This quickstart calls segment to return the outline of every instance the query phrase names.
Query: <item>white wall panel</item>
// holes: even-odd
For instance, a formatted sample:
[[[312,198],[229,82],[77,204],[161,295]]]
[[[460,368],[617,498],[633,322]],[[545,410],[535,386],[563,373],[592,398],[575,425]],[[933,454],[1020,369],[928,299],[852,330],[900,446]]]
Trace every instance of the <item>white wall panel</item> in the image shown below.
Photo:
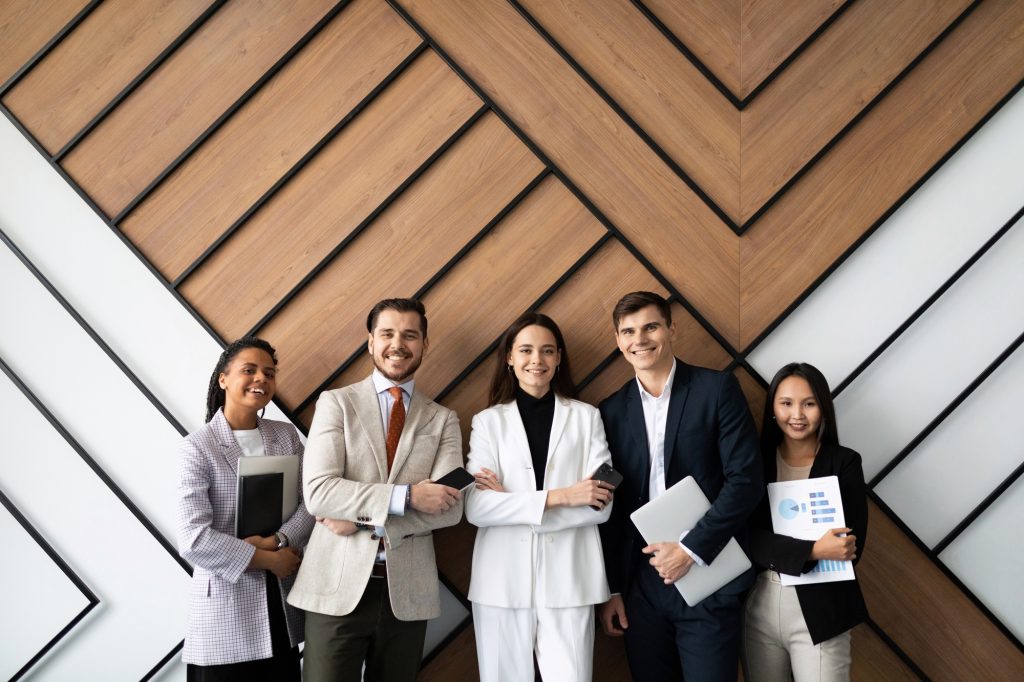
[[[822,370],[833,387],[843,380],[960,267],[980,246],[1024,205],[1024,91],[1012,99],[940,169],[852,255],[747,357],[763,378],[770,380],[778,368],[791,361],[808,361]]]
[[[875,488],[882,499],[927,545],[934,547],[1024,460],[1024,425],[1019,416],[1024,401],[1024,347],[1020,347]]]
[[[1024,639],[1024,581],[1021,576],[1024,565],[1024,545],[1021,541],[1021,522],[1024,518],[1024,479],[1020,479],[1003,494],[941,554],[940,558],[1018,639]]]
[[[94,591],[101,603],[39,663],[34,679],[63,682],[69,680],[135,680],[143,676],[181,640],[185,622],[188,575],[76,453],[5,375],[0,374],[0,426],[4,433],[0,486],[40,533]],[[37,593],[38,607],[45,610],[61,593]],[[0,652],[8,652],[6,641]]]
[[[836,407],[842,442],[860,452],[864,459],[865,476],[870,480],[933,419],[1024,330],[1024,231],[1021,226],[1022,219],[1000,242],[998,247],[989,252],[837,398]]]

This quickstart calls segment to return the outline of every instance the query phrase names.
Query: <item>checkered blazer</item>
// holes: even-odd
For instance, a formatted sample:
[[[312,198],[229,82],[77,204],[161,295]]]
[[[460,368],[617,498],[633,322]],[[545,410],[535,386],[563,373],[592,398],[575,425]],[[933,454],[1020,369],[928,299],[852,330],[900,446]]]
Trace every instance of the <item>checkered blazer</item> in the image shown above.
[[[222,413],[218,411],[211,421],[185,438],[182,444],[177,511],[178,547],[182,557],[194,565],[188,621],[183,656],[183,662],[201,665],[217,665],[267,658],[272,655],[265,577],[263,570],[246,570],[255,550],[253,546],[234,536],[237,466],[242,451]],[[293,426],[283,422],[257,420],[267,456],[302,454],[303,447]],[[294,547],[305,547],[315,522],[304,505],[300,484],[298,509],[280,528]],[[291,643],[296,646],[303,639],[304,625],[302,612],[285,604],[286,617]],[[280,580],[282,595],[286,597],[295,577]]]

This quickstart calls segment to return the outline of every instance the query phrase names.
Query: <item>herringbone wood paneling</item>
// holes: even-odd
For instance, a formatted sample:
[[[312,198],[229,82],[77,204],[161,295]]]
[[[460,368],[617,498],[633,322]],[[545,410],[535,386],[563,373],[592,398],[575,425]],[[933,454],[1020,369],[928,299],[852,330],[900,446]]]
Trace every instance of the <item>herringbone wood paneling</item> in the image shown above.
[[[677,354],[695,364],[733,369],[759,421],[765,390],[735,352],[749,348],[1024,78],[1024,5],[1013,0],[848,1],[706,0],[691,3],[467,0],[342,1],[231,0],[218,10],[60,163],[107,217],[136,206],[116,225],[197,313],[225,339],[255,329],[278,346],[283,364],[278,394],[307,426],[318,387],[350,384],[369,373],[363,322],[367,307],[382,296],[420,294],[427,306],[432,344],[416,385],[459,412],[465,437],[473,414],[485,406],[497,335],[521,311],[537,306],[563,324],[583,399],[595,403],[632,378],[631,368],[615,351],[608,313],[620,294],[643,287],[673,296]],[[859,571],[876,625],[932,679],[1010,679],[1024,664],[1019,650],[886,515],[873,508],[871,542]],[[5,106],[50,153],[65,143],[204,8],[203,4],[106,1],[2,98]],[[0,81],[11,75],[85,4],[11,1],[0,7],[0,39]],[[855,679],[906,679],[913,674],[876,630],[861,625],[855,632]],[[465,523],[437,534],[439,568],[458,591],[468,590],[473,528]],[[476,670],[471,626],[427,664],[424,679],[473,678]],[[626,679],[621,642],[599,636],[595,651],[597,679]],[[176,160],[289,50],[295,55],[178,166]],[[678,47],[681,43],[732,92],[724,95]],[[351,120],[329,141],[323,137],[348,116]]]

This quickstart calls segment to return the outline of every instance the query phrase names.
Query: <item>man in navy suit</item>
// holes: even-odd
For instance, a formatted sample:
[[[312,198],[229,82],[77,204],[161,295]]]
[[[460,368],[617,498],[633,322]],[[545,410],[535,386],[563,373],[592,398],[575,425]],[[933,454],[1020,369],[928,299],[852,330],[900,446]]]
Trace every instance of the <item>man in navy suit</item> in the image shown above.
[[[600,528],[611,599],[600,607],[600,619],[607,634],[625,637],[627,656],[634,680],[736,680],[744,596],[754,580],[753,568],[691,608],[673,585],[696,563],[704,566],[712,562],[732,536],[745,546],[746,519],[756,507],[764,491],[755,426],[737,381],[732,374],[687,365],[674,357],[672,346],[676,331],[666,299],[651,292],[634,292],[623,297],[613,310],[616,342],[637,375],[599,405],[615,469],[623,474],[610,520]],[[631,523],[629,514],[691,474],[711,502],[711,508],[697,524],[682,536],[647,545]]]

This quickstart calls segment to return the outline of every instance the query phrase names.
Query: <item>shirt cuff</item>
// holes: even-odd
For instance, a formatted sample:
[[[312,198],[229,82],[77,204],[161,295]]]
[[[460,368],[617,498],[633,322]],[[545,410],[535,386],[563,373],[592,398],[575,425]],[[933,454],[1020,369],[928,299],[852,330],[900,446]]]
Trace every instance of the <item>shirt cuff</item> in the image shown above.
[[[404,516],[405,512],[405,505],[408,485],[394,485],[392,492],[389,507],[389,515],[400,516]]]
[[[708,564],[703,560],[695,553],[686,546],[682,541],[689,531],[683,531],[680,535],[679,539],[679,543],[682,548],[699,566],[706,567]]]

